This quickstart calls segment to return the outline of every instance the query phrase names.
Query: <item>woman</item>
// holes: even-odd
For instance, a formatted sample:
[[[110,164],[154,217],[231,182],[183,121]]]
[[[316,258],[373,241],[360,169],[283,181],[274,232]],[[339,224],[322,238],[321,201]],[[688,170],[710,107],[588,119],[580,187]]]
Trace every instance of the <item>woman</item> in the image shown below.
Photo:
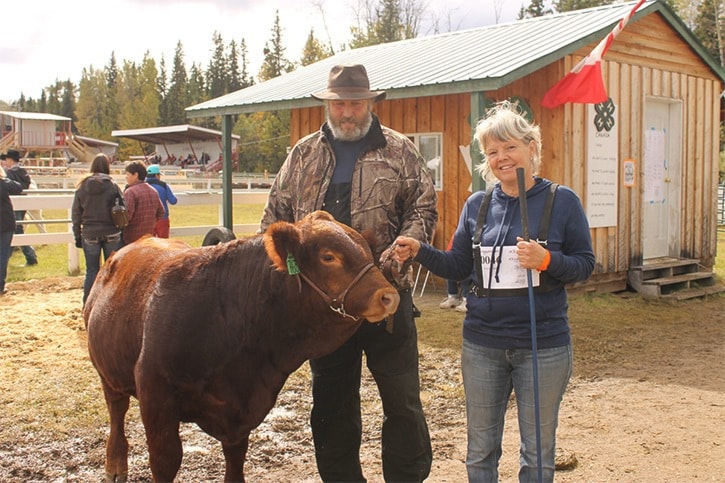
[[[115,226],[111,216],[111,209],[117,197],[123,205],[123,196],[120,189],[115,183],[110,175],[110,161],[106,154],[100,153],[93,158],[90,168],[90,175],[81,180],[75,193],[72,209],[72,220],[76,246],[83,249],[86,265],[83,299],[84,305],[101,265],[101,253],[106,261],[111,254],[122,247],[121,230]]]
[[[536,323],[542,468],[544,481],[554,481],[555,435],[560,403],[572,372],[572,356],[565,284],[586,280],[591,274],[595,263],[587,219],[580,201],[573,191],[538,176],[541,160],[541,137],[539,127],[528,122],[507,100],[494,106],[487,117],[478,123],[475,134],[485,161],[477,170],[494,184],[487,203],[483,191],[472,194],[463,208],[450,250],[441,251],[407,237],[398,237],[395,258],[401,261],[412,257],[438,276],[459,281],[470,276],[474,285],[469,293],[463,331],[462,370],[466,400],[468,435],[467,469],[469,481],[498,481],[498,469],[506,408],[512,389],[516,396],[520,436],[520,481],[536,481],[538,476],[531,331],[527,270],[531,270],[534,289]],[[524,168],[530,241],[523,241],[516,168]],[[549,196],[553,196],[549,217],[546,207]],[[482,218],[477,229],[479,210],[483,205]],[[548,230],[538,223],[549,220]]]

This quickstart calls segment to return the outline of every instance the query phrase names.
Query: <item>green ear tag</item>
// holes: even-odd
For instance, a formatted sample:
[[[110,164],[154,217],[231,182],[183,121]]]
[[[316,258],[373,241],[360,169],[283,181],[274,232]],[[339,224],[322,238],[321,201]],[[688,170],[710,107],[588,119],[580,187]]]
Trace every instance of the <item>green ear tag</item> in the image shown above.
[[[300,269],[297,265],[296,261],[292,254],[288,253],[286,261],[287,265],[288,273],[291,275],[296,275],[300,273]]]

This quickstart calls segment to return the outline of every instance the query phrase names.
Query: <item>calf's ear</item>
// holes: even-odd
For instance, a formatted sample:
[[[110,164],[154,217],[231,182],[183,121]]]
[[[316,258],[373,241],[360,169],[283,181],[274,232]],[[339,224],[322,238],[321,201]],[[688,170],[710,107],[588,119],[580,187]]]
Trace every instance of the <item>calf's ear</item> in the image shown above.
[[[281,221],[273,224],[266,230],[263,236],[264,245],[268,256],[277,270],[282,271],[288,271],[288,255],[290,256],[301,243],[301,232],[298,227],[290,223]]]
[[[371,251],[374,250],[377,245],[377,237],[373,229],[365,229],[361,234],[364,239],[367,243],[368,244]]]

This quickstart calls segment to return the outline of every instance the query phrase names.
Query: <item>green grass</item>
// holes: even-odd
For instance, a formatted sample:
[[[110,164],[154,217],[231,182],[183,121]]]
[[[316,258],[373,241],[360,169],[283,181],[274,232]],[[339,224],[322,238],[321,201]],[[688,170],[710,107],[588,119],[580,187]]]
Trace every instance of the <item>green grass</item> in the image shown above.
[[[19,249],[14,252],[9,262],[6,282],[24,281],[59,276],[78,275],[78,273],[69,273],[68,264],[68,245],[62,244],[34,246],[39,262],[36,266],[25,267],[25,258]],[[198,205],[171,207],[171,221],[172,227],[191,226],[219,225],[219,214],[216,206]],[[233,205],[233,224],[251,224],[260,222],[264,204]],[[43,210],[43,217],[47,220],[59,220],[68,218],[67,210]],[[192,246],[200,246],[204,236],[187,236],[179,238]],[[47,224],[46,229],[50,232],[62,232],[67,230],[66,224]],[[80,274],[85,273],[85,266],[83,254],[78,250]],[[39,229],[30,226],[28,233],[37,233]]]
[[[717,255],[714,267],[714,272],[719,278],[721,280],[725,281],[725,226],[719,226],[717,233]]]

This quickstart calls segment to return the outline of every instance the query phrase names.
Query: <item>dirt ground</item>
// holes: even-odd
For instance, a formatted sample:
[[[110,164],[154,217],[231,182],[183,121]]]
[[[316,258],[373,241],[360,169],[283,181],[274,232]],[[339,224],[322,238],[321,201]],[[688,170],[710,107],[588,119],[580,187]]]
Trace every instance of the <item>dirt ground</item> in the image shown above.
[[[636,297],[605,296],[573,300],[571,310],[576,369],[562,406],[558,433],[559,461],[570,469],[557,470],[557,482],[694,482],[725,481],[725,296],[674,304],[644,301]],[[8,284],[9,292],[0,301],[0,482],[54,481],[59,483],[102,480],[107,419],[100,383],[87,355],[85,333],[80,311],[82,278],[70,277]],[[429,482],[465,482],[466,424],[458,350],[462,314],[437,308],[443,293],[430,290],[415,301],[424,314],[419,323],[423,399],[432,438],[434,461]],[[307,364],[291,376],[272,412],[252,436],[246,470],[248,482],[317,482],[311,436],[307,420],[311,403]],[[220,481],[223,476],[223,458],[219,444],[192,425],[182,426],[185,455],[178,481]],[[374,385],[367,375],[363,384],[364,414],[363,464],[369,482],[382,482],[379,454],[380,407]],[[129,482],[150,482],[143,430],[135,404],[126,419],[131,449]],[[508,412],[500,470],[502,482],[516,481],[518,436],[514,405]]]

